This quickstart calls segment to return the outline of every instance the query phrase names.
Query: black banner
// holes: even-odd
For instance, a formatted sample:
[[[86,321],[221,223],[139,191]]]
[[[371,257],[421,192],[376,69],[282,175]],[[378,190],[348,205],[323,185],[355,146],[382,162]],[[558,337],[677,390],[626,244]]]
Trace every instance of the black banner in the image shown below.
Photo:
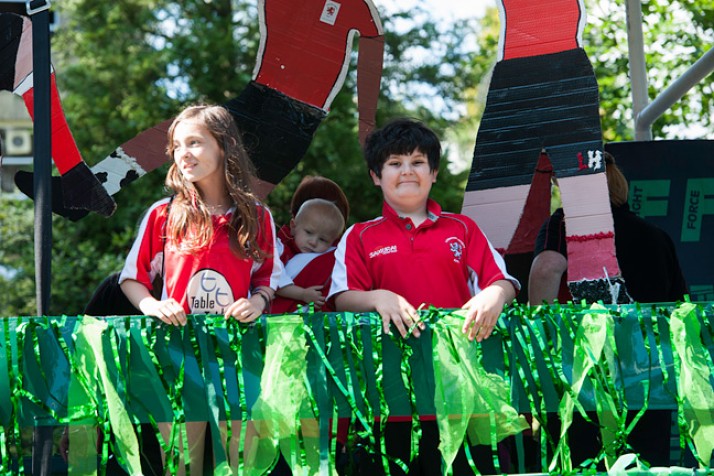
[[[692,301],[714,301],[714,217],[714,141],[702,140],[627,142],[606,144],[605,149],[614,155],[618,164],[629,181],[629,202],[631,210],[640,216],[665,230],[674,241],[685,277],[689,285]]]

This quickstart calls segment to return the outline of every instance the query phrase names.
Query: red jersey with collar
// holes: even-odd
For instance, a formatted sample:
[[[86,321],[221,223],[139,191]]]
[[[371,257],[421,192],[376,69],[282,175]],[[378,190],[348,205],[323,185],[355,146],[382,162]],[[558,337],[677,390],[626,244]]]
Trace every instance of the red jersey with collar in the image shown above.
[[[261,18],[261,43],[254,74],[254,80],[293,98],[327,111],[332,101],[343,85],[349,65],[349,57],[356,32],[365,37],[376,37],[382,35],[382,29],[377,10],[371,0],[302,0],[259,0],[259,11]]]
[[[582,0],[500,0],[499,6],[501,15],[501,30],[499,54],[499,59],[509,59],[549,54],[582,47],[581,37],[585,22],[585,12]]]
[[[443,212],[437,202],[430,199],[427,205],[428,219],[416,229],[410,219],[403,219],[387,204],[383,203],[383,216],[370,221],[353,225],[342,238],[335,254],[336,259],[329,298],[345,290],[367,291],[379,289],[386,289],[401,295],[413,306],[430,305],[440,308],[459,308],[473,296],[496,281],[506,279],[512,282],[517,289],[521,288],[518,281],[507,273],[505,263],[488,241],[473,220],[463,215]]]
[[[270,256],[261,262],[239,257],[232,252],[229,245],[228,226],[232,211],[225,215],[213,216],[214,235],[211,244],[205,249],[193,254],[180,252],[172,243],[163,241],[166,218],[166,210],[169,202],[168,198],[157,202],[149,209],[141,223],[137,237],[128,256],[119,280],[133,279],[141,283],[151,290],[153,278],[161,273],[163,260],[163,290],[162,299],[173,298],[182,305],[188,314],[223,314],[226,307],[242,297],[248,297],[251,290],[259,286],[266,286],[276,289],[283,265],[278,258],[273,258],[276,247],[273,219],[268,209],[258,204],[258,216],[261,226],[258,236],[258,245]]]

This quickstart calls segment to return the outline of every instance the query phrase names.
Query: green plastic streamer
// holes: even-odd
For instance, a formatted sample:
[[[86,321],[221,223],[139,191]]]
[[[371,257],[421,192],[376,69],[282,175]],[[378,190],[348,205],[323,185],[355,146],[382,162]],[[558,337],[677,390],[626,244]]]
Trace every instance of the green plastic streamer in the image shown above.
[[[616,375],[616,347],[614,339],[614,324],[613,317],[602,307],[604,320],[600,320],[600,325],[605,324],[605,340],[599,357],[593,354],[592,358],[596,358],[595,362],[604,361],[604,365],[599,366],[599,371],[595,373],[597,377],[593,382],[596,407],[607,467],[612,466],[617,458],[616,449],[625,445],[626,433],[622,430],[625,424],[626,410],[620,411],[621,405],[616,404],[615,399],[619,397],[619,393],[614,384],[614,379]],[[601,337],[599,336],[591,335],[590,346],[595,350],[592,339]]]
[[[9,402],[11,394],[9,381],[11,360],[7,355],[6,347],[4,344],[7,340],[9,319],[4,319],[0,324],[0,364],[0,402]],[[10,454],[7,434],[5,429],[9,424],[13,416],[12,406],[6,406],[0,405],[0,471],[5,472],[9,472],[10,462]]]
[[[534,348],[526,343],[525,326],[518,325],[521,321],[519,313],[515,308],[511,307],[508,311],[511,318],[508,325],[508,331],[510,331],[510,338],[504,341],[505,353],[511,357],[511,370],[513,401],[520,404],[519,408],[529,410],[536,425],[547,426],[546,399],[541,397],[540,380],[533,378],[530,364],[534,359]],[[553,444],[548,431],[541,431],[541,467],[547,467],[547,443]],[[530,316],[525,316],[522,320],[529,322]],[[528,358],[524,355],[526,351],[530,352]],[[526,394],[527,387],[530,391]],[[523,453],[519,451],[519,457]],[[541,309],[540,305],[537,309]]]
[[[155,428],[157,438],[164,452],[166,469],[170,474],[175,474],[179,459],[179,451],[177,441],[180,426],[175,423],[184,423],[184,414],[183,407],[180,397],[183,386],[183,371],[176,372],[168,353],[169,348],[174,347],[177,340],[171,338],[179,335],[170,331],[172,327],[159,324],[153,319],[141,318],[141,334],[142,342],[147,350],[151,349],[148,354],[164,391],[158,393],[160,401],[165,394],[170,406],[170,412],[167,416],[165,410],[160,414],[149,413],[148,417]],[[159,423],[172,423],[170,431],[164,436],[159,427]],[[140,401],[149,401],[150,396],[146,395]],[[153,386],[158,382],[152,381]],[[156,389],[150,385],[149,389]],[[162,405],[162,411],[166,407]]]
[[[109,374],[108,362],[115,362],[105,354],[104,345],[109,333],[109,327],[106,323],[86,315],[78,328],[76,341],[77,369],[87,382],[96,382],[99,386],[98,391],[102,392],[116,443],[115,447],[117,452],[126,463],[129,475],[141,475],[138,442],[121,395],[119,395]],[[70,462],[72,474],[96,474],[96,466],[91,470],[91,451],[84,452],[92,442],[91,430],[80,424],[83,428],[72,428],[70,432]],[[78,417],[77,409],[83,409],[81,420],[85,420],[90,417],[92,408],[79,403],[83,393],[89,402],[97,398],[91,393],[91,389],[84,385],[81,392],[75,385],[75,392],[70,391],[70,399],[71,421]],[[77,461],[71,457],[78,450],[85,457]]]
[[[567,430],[572,425],[573,412],[584,384],[603,355],[603,351],[613,327],[612,317],[604,311],[604,307],[599,304],[592,304],[591,312],[585,313],[576,334],[574,343],[573,370],[571,391],[565,393],[561,401],[559,411],[562,424],[559,442],[549,470],[554,471],[556,467],[556,461],[559,456],[561,469],[568,472],[572,471],[572,463],[570,455],[570,450],[567,443]]]
[[[249,325],[224,321],[221,316],[191,316],[189,327],[170,327],[146,317],[111,317],[104,321],[72,317],[4,318],[0,331],[0,474],[23,470],[30,452],[28,436],[33,425],[68,425],[64,438],[70,438],[70,474],[105,474],[110,452],[130,474],[140,472],[134,423],[170,424],[172,431],[159,438],[170,472],[179,464],[179,440],[188,452],[184,422],[209,421],[218,474],[228,474],[226,459],[237,474],[260,474],[256,460],[269,470],[281,450],[296,474],[334,474],[336,416],[348,417],[353,425],[349,447],[371,450],[387,474],[397,461],[385,451],[384,428],[389,415],[409,418],[413,424],[413,444],[418,438],[420,414],[437,414],[443,453],[455,454],[463,438],[477,432],[473,441],[496,447],[500,421],[498,413],[468,408],[473,399],[463,392],[479,392],[489,385],[475,384],[474,374],[482,371],[501,379],[500,394],[513,411],[532,412],[535,420],[545,427],[547,413],[560,409],[566,435],[574,411],[596,410],[606,442],[598,457],[576,469],[590,475],[599,461],[606,457],[611,474],[682,474],[678,468],[646,469],[636,455],[627,455],[626,439],[638,418],[625,425],[626,410],[673,409],[679,404],[681,447],[688,445],[703,466],[711,465],[714,364],[714,310],[710,303],[617,306],[508,306],[491,338],[479,345],[463,341],[460,319],[442,310],[421,311],[428,326],[421,339],[393,339],[383,334],[377,314],[313,314],[264,317]],[[553,443],[548,432],[540,430],[542,457],[554,474],[573,474],[566,442]],[[483,414],[479,425],[464,423],[464,415]]]
[[[239,451],[230,453],[231,462],[231,466],[235,473],[238,473],[238,469],[242,467],[244,459],[243,452],[246,432],[244,423],[248,418],[248,412],[246,400],[246,386],[243,374],[243,365],[242,352],[244,347],[242,344],[243,335],[236,322],[232,320],[227,323],[228,342],[229,350],[225,351],[224,355],[231,355],[235,356],[235,362],[236,390],[239,394],[235,403],[237,405],[235,419],[240,422],[240,428],[237,429],[239,436],[237,443]],[[230,437],[230,432],[226,435]]]
[[[369,440],[369,447],[378,457],[385,474],[389,474],[389,461],[386,455],[385,439],[380,437],[384,432],[387,419],[389,415],[389,408],[385,399],[383,381],[384,371],[381,357],[382,339],[383,335],[381,317],[377,314],[360,315],[360,324],[359,329],[363,369],[366,391],[366,401],[368,405],[367,423],[363,423],[361,437],[367,436]]]
[[[369,440],[371,446],[374,446],[375,442],[371,424],[369,422],[368,416],[365,416],[354,396],[351,387],[344,385],[343,380],[338,373],[325,353],[320,339],[314,330],[306,326],[304,330],[311,343],[311,348],[321,360],[322,366],[330,376],[337,392],[336,396],[344,398],[351,408],[353,418],[360,423],[363,433]],[[326,382],[318,388],[327,393],[327,387]],[[327,458],[321,448],[321,461],[324,462]]]
[[[252,408],[252,422],[256,434],[249,439],[246,435],[246,444],[255,450],[246,454],[246,475],[261,475],[268,471],[278,459],[278,443],[283,439],[294,437],[298,431],[301,405],[307,394],[305,386],[307,346],[302,328],[303,322],[299,316],[271,317],[268,327],[265,365],[260,382],[261,392],[258,400]],[[302,468],[291,468],[299,472]]]
[[[8,408],[12,408],[11,419],[8,426],[12,428],[13,438],[15,445],[15,451],[19,461],[19,470],[24,472],[24,460],[21,449],[20,412],[22,406],[20,400],[19,390],[22,386],[21,384],[22,380],[19,374],[20,362],[20,357],[17,347],[17,330],[22,324],[22,318],[17,318],[16,327],[10,327],[6,332],[7,340],[2,344],[10,348],[10,358],[8,362],[10,401],[6,405],[4,401],[2,406]],[[9,465],[9,448],[8,451],[3,457],[3,461],[7,460]]]
[[[328,360],[324,357],[325,341],[324,329],[329,322],[329,316],[320,314],[309,317],[310,325],[304,325],[304,331],[310,343],[307,358],[309,384],[307,386],[307,390],[310,401],[314,402],[316,414],[320,416],[318,423],[319,429],[318,443],[320,474],[329,474],[330,462],[334,463],[334,451],[331,451],[330,438],[330,416],[333,415],[333,407],[328,387],[327,368],[321,363]]]
[[[685,303],[672,313],[670,323],[672,342],[677,354],[678,385],[680,413],[688,423],[687,430],[693,440],[702,465],[710,465],[712,452],[714,448],[714,391],[711,383],[712,376],[707,361],[711,358],[701,340],[701,330],[696,307],[693,303]]]
[[[221,376],[212,374],[216,366],[212,365],[217,356],[211,336],[208,332],[208,324],[213,329],[216,324],[224,320],[223,316],[207,316],[203,319],[194,318],[189,329],[194,332],[195,338],[191,340],[199,345],[196,354],[198,360],[199,368],[202,372],[204,380],[205,396],[208,407],[207,424],[211,438],[214,462],[214,476],[228,476],[232,473],[224,447],[221,440],[222,436],[220,421],[221,417],[221,409],[218,404],[223,398],[221,382],[226,381]]]
[[[401,386],[394,382],[393,388],[400,393],[399,400],[403,405],[403,410],[390,410],[390,413],[396,416],[409,416],[411,421],[411,432],[409,461],[395,461],[404,472],[408,471],[408,464],[418,456],[418,445],[421,438],[421,426],[417,409],[415,383],[422,378],[426,372],[424,368],[428,363],[420,360],[420,366],[413,363],[414,350],[418,346],[413,344],[414,337],[410,335],[407,339],[403,339],[398,333],[393,331],[389,336],[390,340],[399,351],[400,355],[392,358],[399,363],[399,374],[401,378]],[[383,350],[391,348],[389,346],[383,346]]]
[[[211,340],[212,346],[216,353],[216,364],[219,380],[218,385],[224,405],[221,409],[224,413],[223,418],[219,421],[220,433],[223,444],[220,450],[224,456],[230,470],[235,473],[238,469],[238,460],[239,452],[238,447],[240,443],[242,412],[240,402],[240,388],[238,383],[237,354],[233,352],[229,345],[229,336],[227,332],[227,323],[234,320],[226,321],[222,316],[214,319],[211,325],[212,333],[207,333],[207,338]]]
[[[509,383],[499,375],[486,372],[480,362],[477,342],[468,340],[466,336],[460,332],[464,317],[457,312],[441,317],[433,329],[433,344],[435,361],[434,370],[436,386],[435,402],[440,438],[440,449],[447,467],[451,467],[468,430],[472,444],[492,444],[492,434],[498,442],[505,437],[519,433],[529,427],[524,418],[511,405]]]

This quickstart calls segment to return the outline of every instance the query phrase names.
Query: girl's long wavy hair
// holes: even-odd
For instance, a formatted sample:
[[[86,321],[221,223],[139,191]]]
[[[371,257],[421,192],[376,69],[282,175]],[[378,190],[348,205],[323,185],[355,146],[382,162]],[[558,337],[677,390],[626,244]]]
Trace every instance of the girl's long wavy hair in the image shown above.
[[[223,164],[226,192],[235,208],[228,225],[230,248],[239,257],[260,260],[267,256],[257,242],[261,218],[257,211],[260,200],[252,193],[251,184],[256,175],[254,167],[243,146],[238,129],[230,113],[221,106],[198,105],[186,108],[175,118],[168,131],[167,153],[173,162],[167,174],[165,186],[175,194],[170,208],[166,229],[166,236],[169,242],[175,244],[176,248],[189,253],[195,253],[211,244],[214,232],[211,214],[200,193],[193,183],[186,181],[174,160],[174,132],[178,122],[192,120],[206,128],[218,143],[224,158]]]

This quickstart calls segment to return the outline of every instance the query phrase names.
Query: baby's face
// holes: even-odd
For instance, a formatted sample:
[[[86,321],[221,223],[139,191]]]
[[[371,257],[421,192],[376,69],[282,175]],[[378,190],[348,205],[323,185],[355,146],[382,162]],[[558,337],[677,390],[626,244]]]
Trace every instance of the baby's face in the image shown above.
[[[306,216],[301,216],[299,220],[292,222],[292,232],[295,244],[301,252],[321,253],[328,250],[337,238],[337,235],[329,224],[314,217],[308,215]]]

